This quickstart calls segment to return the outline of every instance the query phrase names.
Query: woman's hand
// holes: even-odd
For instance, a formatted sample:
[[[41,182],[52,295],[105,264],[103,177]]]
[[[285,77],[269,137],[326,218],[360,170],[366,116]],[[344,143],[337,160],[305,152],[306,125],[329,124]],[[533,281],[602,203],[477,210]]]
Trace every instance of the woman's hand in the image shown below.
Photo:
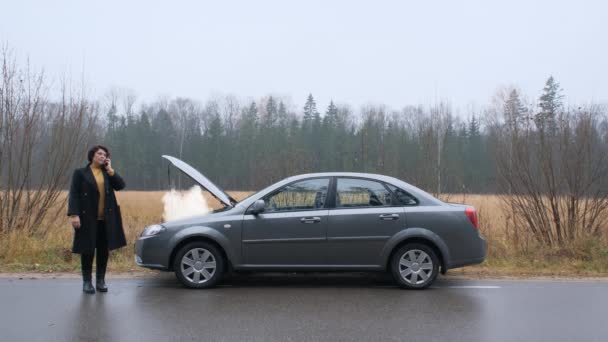
[[[106,159],[104,164],[106,172],[111,176],[113,176],[114,172],[114,170],[112,168],[111,161],[110,159]]]
[[[70,216],[69,220],[70,220],[71,225],[76,229],[80,228],[81,225],[79,216],[75,215],[71,216]]]

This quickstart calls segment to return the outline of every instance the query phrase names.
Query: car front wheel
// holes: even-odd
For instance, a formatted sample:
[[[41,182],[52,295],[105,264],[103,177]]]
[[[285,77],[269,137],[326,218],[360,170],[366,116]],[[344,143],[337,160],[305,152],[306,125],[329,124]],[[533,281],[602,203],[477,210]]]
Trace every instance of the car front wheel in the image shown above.
[[[403,288],[422,289],[431,285],[436,278],[439,270],[439,261],[437,256],[433,249],[423,244],[417,243],[410,243],[399,248],[392,258],[391,263],[391,271],[397,283]]]
[[[195,288],[200,289],[213,287],[219,282],[223,272],[224,266],[224,258],[217,248],[213,245],[206,242],[201,241],[187,244],[178,251],[174,260],[173,268],[177,278],[183,285],[189,288]]]

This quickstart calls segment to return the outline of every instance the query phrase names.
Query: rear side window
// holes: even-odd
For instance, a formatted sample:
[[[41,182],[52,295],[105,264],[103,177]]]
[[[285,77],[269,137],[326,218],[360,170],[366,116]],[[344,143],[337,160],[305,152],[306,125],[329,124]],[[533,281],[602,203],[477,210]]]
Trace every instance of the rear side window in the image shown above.
[[[392,185],[388,184],[387,185],[389,188],[393,193],[395,200],[395,205],[417,205],[418,203],[417,199],[412,196],[403,190]]]
[[[324,207],[327,195],[329,184],[329,178],[322,178],[320,179],[312,179],[300,181],[286,186],[281,189],[276,193],[264,199],[265,203],[265,212],[278,212],[283,211],[306,210],[319,209]]]
[[[389,206],[393,205],[393,199],[391,193],[382,183],[369,180],[349,178],[339,178],[337,181],[336,196],[336,208],[374,207],[375,206]]]

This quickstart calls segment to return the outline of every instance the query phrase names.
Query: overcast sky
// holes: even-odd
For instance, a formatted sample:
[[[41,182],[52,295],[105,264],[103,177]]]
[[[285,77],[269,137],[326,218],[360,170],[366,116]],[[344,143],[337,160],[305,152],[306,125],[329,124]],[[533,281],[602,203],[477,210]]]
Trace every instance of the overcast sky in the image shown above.
[[[141,100],[150,101],[160,95],[188,97],[203,100],[217,94],[234,94],[244,99],[272,94],[291,97],[299,110],[310,92],[314,95],[323,111],[330,99],[356,107],[368,103],[382,103],[396,109],[409,104],[428,104],[437,98],[449,100],[458,107],[487,104],[499,86],[517,85],[530,97],[538,96],[548,75],[554,75],[561,84],[570,103],[608,102],[608,6],[606,1],[511,0],[507,1],[435,1],[431,0],[373,1],[181,1],[51,1],[5,0],[0,11],[0,40],[7,42],[21,61],[29,56],[32,66],[41,67],[54,79],[70,73],[78,78],[83,66],[85,78],[92,93],[99,97],[113,86],[133,89]]]

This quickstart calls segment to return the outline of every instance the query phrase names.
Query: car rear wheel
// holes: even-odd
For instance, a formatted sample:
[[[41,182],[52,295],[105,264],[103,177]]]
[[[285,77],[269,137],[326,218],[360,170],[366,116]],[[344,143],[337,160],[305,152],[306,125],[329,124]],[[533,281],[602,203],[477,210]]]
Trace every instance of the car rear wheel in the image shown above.
[[[437,256],[433,249],[424,244],[416,243],[410,243],[399,248],[392,258],[391,263],[391,271],[396,281],[402,288],[421,289],[425,288],[431,285],[436,278],[439,270],[439,261]]]
[[[223,272],[224,266],[224,258],[217,248],[213,244],[201,241],[187,244],[178,251],[174,260],[173,268],[177,278],[185,287],[201,289],[213,287],[219,282]]]

